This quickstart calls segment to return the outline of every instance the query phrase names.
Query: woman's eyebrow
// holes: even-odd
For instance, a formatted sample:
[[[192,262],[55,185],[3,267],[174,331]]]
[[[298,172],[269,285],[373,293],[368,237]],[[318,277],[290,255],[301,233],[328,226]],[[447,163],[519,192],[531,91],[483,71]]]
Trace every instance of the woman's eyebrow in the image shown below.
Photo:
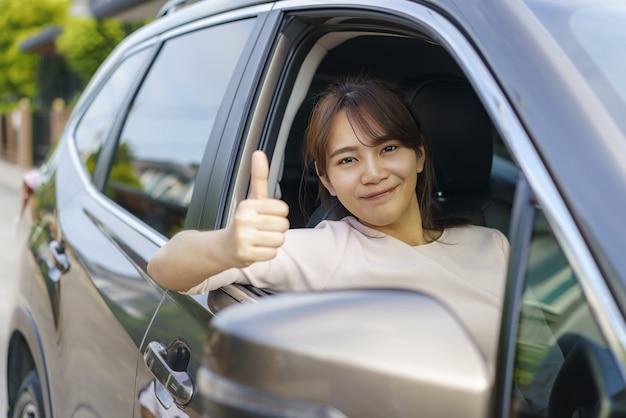
[[[328,158],[330,159],[338,155],[343,153],[356,152],[359,147],[352,145],[342,147],[338,148],[329,153]],[[381,136],[374,139],[374,145],[368,145],[362,142],[360,143],[369,148],[376,147],[388,142],[396,141],[395,137],[388,135],[384,135],[386,136]]]
[[[331,152],[328,157],[329,159],[334,157],[340,154],[348,152],[354,152],[358,149],[357,148],[356,146],[344,146],[346,147],[341,147]]]

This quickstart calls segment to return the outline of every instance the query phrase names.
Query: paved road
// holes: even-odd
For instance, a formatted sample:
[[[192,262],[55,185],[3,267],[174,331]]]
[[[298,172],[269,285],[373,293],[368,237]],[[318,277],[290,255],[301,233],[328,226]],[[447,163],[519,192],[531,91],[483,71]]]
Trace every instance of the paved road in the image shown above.
[[[0,360],[0,416],[6,416],[6,360],[7,328],[10,310],[13,304],[16,287],[18,248],[15,244],[15,235],[20,204],[21,178],[25,171],[19,167],[0,159],[0,263],[1,267],[0,284],[0,352],[2,356]]]

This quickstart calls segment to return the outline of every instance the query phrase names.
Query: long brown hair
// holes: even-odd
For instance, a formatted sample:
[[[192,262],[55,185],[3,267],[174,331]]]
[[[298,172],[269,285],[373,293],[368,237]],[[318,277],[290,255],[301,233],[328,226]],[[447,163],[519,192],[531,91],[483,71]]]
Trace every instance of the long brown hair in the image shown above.
[[[401,95],[391,84],[367,77],[350,77],[342,81],[331,84],[321,93],[312,112],[306,133],[306,163],[309,170],[317,169],[318,175],[322,176],[326,174],[327,150],[330,137],[330,129],[334,118],[340,111],[345,110],[348,121],[363,143],[377,145],[391,138],[412,149],[419,155],[425,153],[424,169],[418,176],[416,192],[420,209],[423,229],[436,229],[433,212],[439,209],[433,192],[436,190],[434,168],[430,155],[429,146]],[[330,199],[329,193],[320,181],[318,192],[318,197],[322,204],[327,204]],[[309,166],[314,163],[315,168]]]

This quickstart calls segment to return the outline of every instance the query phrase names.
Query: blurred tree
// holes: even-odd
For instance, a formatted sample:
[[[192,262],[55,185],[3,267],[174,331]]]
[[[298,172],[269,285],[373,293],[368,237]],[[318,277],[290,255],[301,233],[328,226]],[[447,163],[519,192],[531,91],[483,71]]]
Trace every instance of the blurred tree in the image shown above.
[[[37,93],[36,81],[37,55],[20,51],[19,46],[24,39],[35,34],[44,27],[54,24],[61,24],[66,20],[71,2],[64,0],[0,0],[0,53],[0,107],[6,108],[12,106],[22,97],[34,98]]]
[[[69,18],[64,26],[64,30],[57,40],[57,47],[59,52],[65,55],[70,68],[82,77],[84,83],[88,82],[101,63],[124,38],[131,32],[144,25],[146,21],[140,21],[129,23],[114,19],[97,20],[90,17],[80,16],[74,16]]]

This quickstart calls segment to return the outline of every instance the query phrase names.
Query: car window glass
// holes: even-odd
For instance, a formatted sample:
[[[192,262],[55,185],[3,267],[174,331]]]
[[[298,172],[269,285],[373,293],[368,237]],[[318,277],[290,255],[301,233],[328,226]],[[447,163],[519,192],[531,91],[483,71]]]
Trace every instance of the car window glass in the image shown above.
[[[149,51],[145,49],[130,56],[121,62],[101,88],[81,119],[76,129],[75,138],[77,150],[88,172],[93,175],[96,160],[100,150],[110,132],[123,101],[129,92],[132,83]]]
[[[121,135],[115,158],[107,183],[106,194],[122,206],[166,236],[171,236],[183,228],[186,210],[190,202],[196,174],[218,110],[240,54],[253,26],[253,19],[248,19],[192,32],[172,39],[166,42],[149,72],[131,108]]]
[[[563,416],[610,416],[602,414],[596,415],[600,408],[608,408],[613,401],[624,405],[624,382],[619,374],[616,362],[591,312],[578,280],[541,212],[537,211],[534,223],[527,265],[516,348],[511,416],[526,417]],[[605,403],[604,397],[610,401]]]

